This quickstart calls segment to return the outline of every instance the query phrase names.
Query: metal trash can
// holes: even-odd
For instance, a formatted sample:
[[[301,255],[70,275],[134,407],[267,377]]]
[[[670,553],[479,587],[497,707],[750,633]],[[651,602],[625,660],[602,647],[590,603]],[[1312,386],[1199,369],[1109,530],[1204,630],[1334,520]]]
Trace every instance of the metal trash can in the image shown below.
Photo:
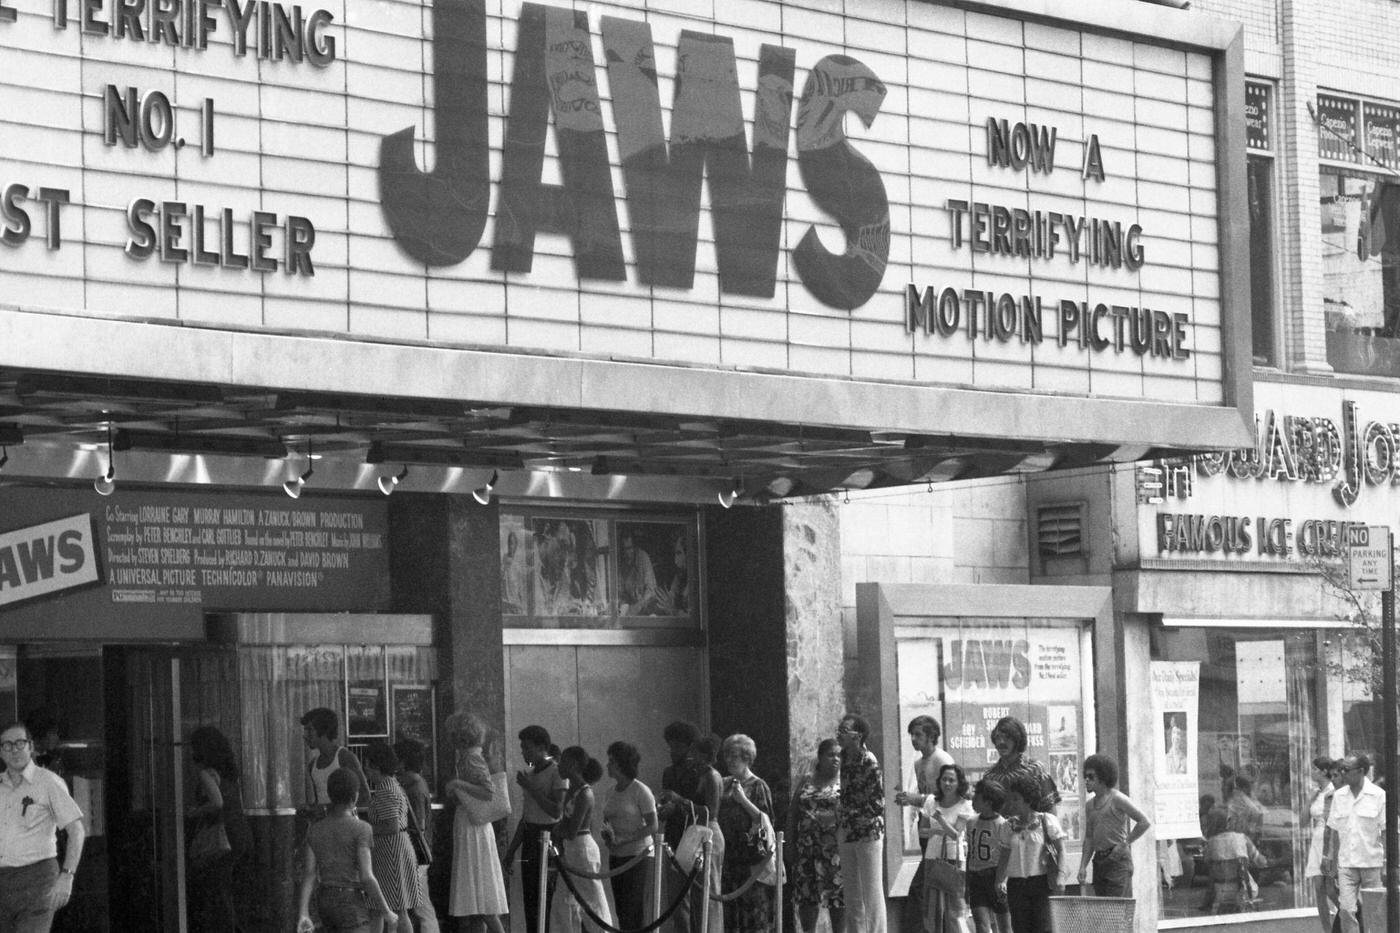
[[[1056,933],[1131,933],[1134,922],[1136,901],[1132,898],[1086,897],[1079,896],[1050,896],[1051,929]]]
[[[1362,927],[1369,933],[1381,933],[1387,929],[1386,892],[1385,888],[1362,888],[1360,892],[1360,910]]]

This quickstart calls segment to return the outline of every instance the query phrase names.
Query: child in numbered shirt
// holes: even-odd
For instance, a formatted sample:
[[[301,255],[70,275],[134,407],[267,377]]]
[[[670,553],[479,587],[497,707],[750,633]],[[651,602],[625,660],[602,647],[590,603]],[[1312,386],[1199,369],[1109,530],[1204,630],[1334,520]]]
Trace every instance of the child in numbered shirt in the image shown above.
[[[1050,933],[1049,900],[1051,893],[1060,891],[1058,872],[1052,877],[1047,875],[1047,850],[1052,854],[1055,865],[1063,865],[1065,833],[1054,814],[1035,812],[1030,801],[1041,800],[1041,789],[1035,778],[1029,775],[1018,775],[1008,784],[1003,812],[1011,824],[1009,855],[1006,872],[1007,890],[1013,933]]]
[[[1008,905],[1006,872],[1010,862],[1011,832],[1009,823],[999,812],[1005,801],[1005,793],[1000,784],[983,779],[975,787],[971,804],[978,817],[969,823],[966,830],[967,848],[967,894],[977,933],[1012,933],[1011,918]]]

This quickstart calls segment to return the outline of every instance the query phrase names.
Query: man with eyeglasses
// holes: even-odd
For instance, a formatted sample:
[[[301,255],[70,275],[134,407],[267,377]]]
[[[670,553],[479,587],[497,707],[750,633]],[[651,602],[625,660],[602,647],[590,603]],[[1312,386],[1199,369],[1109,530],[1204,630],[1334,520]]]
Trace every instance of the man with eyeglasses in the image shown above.
[[[1333,865],[1336,869],[1339,905],[1342,933],[1356,933],[1360,928],[1357,916],[1359,892],[1363,887],[1380,887],[1384,857],[1385,792],[1366,777],[1372,763],[1365,754],[1351,753],[1340,761],[1344,784],[1334,792],[1327,824],[1327,857],[1324,861],[1324,873]]]
[[[86,833],[81,812],[61,778],[31,760],[32,740],[25,726],[16,722],[0,732],[0,752],[5,768],[0,784],[0,933],[49,933],[54,912],[67,904],[72,894],[73,880],[81,855]],[[67,843],[62,867],[57,861],[57,830],[65,831]]]

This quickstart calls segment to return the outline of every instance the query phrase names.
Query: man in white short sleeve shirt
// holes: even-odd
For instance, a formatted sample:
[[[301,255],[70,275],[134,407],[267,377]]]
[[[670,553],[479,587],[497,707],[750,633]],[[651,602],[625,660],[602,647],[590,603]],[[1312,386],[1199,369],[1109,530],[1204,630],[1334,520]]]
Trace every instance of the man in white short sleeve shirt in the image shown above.
[[[0,779],[0,933],[49,933],[55,911],[68,904],[85,837],[82,814],[61,778],[32,761],[32,740],[23,724],[13,724],[0,733],[0,755],[6,768]],[[67,843],[62,867],[57,862],[57,830],[65,831]]]
[[[1371,765],[1369,756],[1352,752],[1340,764],[1346,784],[1335,791],[1329,819],[1326,851],[1337,871],[1340,914],[1343,933],[1357,933],[1359,926],[1357,915],[1359,890],[1363,887],[1380,887],[1384,857],[1383,835],[1385,815],[1385,792],[1366,777]]]

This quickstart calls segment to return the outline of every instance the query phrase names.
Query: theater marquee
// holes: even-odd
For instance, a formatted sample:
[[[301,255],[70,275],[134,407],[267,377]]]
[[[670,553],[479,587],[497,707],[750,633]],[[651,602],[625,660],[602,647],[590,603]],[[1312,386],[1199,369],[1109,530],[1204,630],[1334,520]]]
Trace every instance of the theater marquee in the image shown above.
[[[1249,410],[1243,195],[1242,54],[1238,30],[1203,16],[1156,9],[1083,21],[1075,3],[1037,3],[1038,19],[1022,20],[1011,4],[864,3],[840,15],[762,0],[715,4],[716,25],[650,4],[573,8],[508,0],[333,0],[296,6],[279,0],[1,0],[0,40],[16,80],[0,118],[0,280],[25,308],[277,334],[319,332],[357,340],[550,354],[939,389],[998,389],[1045,403],[1014,435],[1065,432],[1078,419],[1065,399],[1092,397],[1090,411],[1112,412],[1073,438],[1135,437],[1162,444],[1240,440],[1239,412]],[[863,423],[854,395],[834,407],[829,423]],[[951,396],[905,406],[919,429]]]

